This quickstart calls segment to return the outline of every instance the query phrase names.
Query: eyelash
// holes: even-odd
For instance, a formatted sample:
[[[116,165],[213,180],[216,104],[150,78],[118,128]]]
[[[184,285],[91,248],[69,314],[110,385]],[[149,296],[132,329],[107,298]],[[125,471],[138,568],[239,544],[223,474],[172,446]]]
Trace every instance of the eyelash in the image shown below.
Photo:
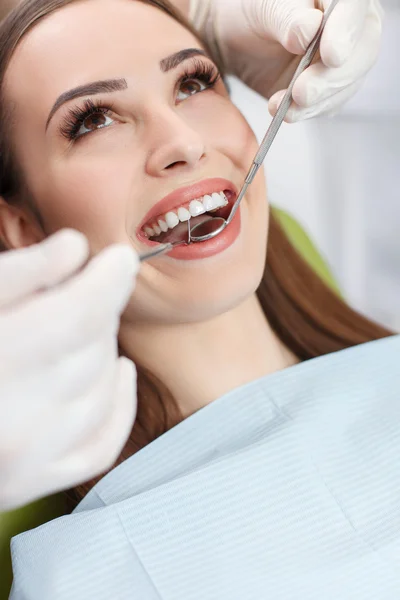
[[[200,81],[205,84],[207,89],[213,88],[221,78],[221,75],[217,68],[211,63],[204,62],[198,59],[193,59],[191,67],[187,67],[183,75],[178,79],[177,88],[183,84],[195,79]]]
[[[86,99],[82,107],[77,107],[69,109],[68,113],[61,124],[60,129],[61,134],[70,141],[75,140],[82,136],[78,136],[79,131],[85,120],[92,115],[101,113],[109,116],[112,111],[112,106],[110,105],[106,107],[101,101],[93,101],[90,99]]]
[[[96,100],[87,99],[81,107],[74,107],[69,110],[60,127],[61,134],[69,141],[75,141],[88,134],[78,135],[80,129],[88,117],[97,114],[103,114],[109,117],[113,110],[112,104],[105,106],[103,102]],[[202,62],[201,60],[194,59],[192,66],[187,68],[177,82],[176,91],[181,86],[189,81],[194,80],[200,81],[205,85],[207,90],[214,88],[221,78],[221,74],[213,64]]]

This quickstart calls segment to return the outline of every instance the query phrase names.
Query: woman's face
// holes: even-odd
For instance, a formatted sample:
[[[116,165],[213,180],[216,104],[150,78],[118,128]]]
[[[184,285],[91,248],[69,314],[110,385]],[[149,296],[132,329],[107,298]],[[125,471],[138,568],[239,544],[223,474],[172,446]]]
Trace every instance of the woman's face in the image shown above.
[[[67,226],[82,231],[89,239],[92,256],[113,243],[132,244],[139,253],[148,250],[151,243],[145,236],[144,227],[158,233],[157,226],[185,228],[188,223],[174,227],[177,218],[185,220],[191,211],[201,210],[205,197],[224,192],[231,204],[240,189],[257,148],[257,142],[245,119],[232,103],[212,61],[201,54],[201,45],[192,34],[162,11],[141,2],[130,0],[89,0],[72,3],[38,23],[25,37],[15,53],[6,76],[5,99],[13,105],[13,142],[30,196],[41,214],[47,235]],[[221,236],[210,242],[183,247],[142,266],[135,290],[124,317],[135,322],[172,324],[208,320],[232,309],[257,289],[264,269],[268,226],[268,211],[264,178],[260,173],[242,203],[238,216]]]

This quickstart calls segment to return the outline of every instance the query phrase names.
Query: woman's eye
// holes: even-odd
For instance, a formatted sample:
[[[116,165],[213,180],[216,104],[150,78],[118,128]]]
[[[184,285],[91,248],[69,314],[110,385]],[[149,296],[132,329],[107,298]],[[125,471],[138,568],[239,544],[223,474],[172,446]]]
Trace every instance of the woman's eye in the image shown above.
[[[101,112],[97,112],[92,114],[84,119],[80,128],[76,136],[79,137],[88,133],[110,126],[114,121],[109,117],[105,114]]]
[[[199,93],[207,89],[207,85],[199,80],[195,79],[190,79],[192,80],[187,80],[181,84],[177,99],[180,101],[187,99],[189,97]]]

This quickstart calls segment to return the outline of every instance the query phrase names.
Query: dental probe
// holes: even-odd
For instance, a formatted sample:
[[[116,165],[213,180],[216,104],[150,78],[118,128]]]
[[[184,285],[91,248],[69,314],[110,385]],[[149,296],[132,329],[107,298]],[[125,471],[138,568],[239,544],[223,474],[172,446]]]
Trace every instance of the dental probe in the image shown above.
[[[188,240],[161,244],[155,249],[139,256],[141,263],[156,256],[161,255],[169,251],[178,245],[202,242],[212,239],[221,233],[230,224],[234,217],[244,196],[263,163],[272,144],[285,118],[293,100],[292,94],[294,86],[298,78],[311,64],[318,50],[322,35],[328,20],[339,0],[333,0],[325,13],[319,29],[298,66],[274,118],[271,122],[264,138],[257,152],[239,195],[234,204],[231,213],[227,219],[220,217],[211,217],[206,221],[194,226],[192,229],[188,220]]]

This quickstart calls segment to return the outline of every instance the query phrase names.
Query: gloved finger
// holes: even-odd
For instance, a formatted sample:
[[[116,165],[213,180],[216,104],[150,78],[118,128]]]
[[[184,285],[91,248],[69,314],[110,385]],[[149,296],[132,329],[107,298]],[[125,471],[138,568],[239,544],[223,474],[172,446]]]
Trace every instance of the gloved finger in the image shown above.
[[[0,308],[23,299],[42,288],[57,285],[80,268],[88,258],[89,250],[88,242],[85,236],[79,232],[71,229],[65,229],[53,235],[41,243],[26,248],[0,253],[0,275],[2,283],[0,287]]]
[[[128,301],[134,287],[135,277],[140,265],[138,257],[131,247],[116,245],[105,249],[91,260],[85,268],[71,280],[41,294],[15,310],[0,321],[1,334],[8,339],[7,356],[3,357],[4,365],[0,365],[0,369],[9,369],[11,373],[16,364],[20,370],[23,364],[29,369],[48,361],[59,359],[111,331],[117,331],[121,314]],[[32,323],[40,323],[40,336],[32,334]],[[28,330],[31,334],[25,335]]]
[[[107,443],[107,432],[111,428],[117,443],[111,444],[111,453],[120,453],[120,448],[123,441],[116,437],[120,435],[128,437],[136,414],[136,371],[131,362],[128,369],[120,360],[114,363],[112,378],[112,393],[107,395],[107,411],[99,409],[102,391],[99,385],[92,395],[90,411],[86,422],[87,438],[80,445],[79,451],[75,453],[70,431],[65,430],[62,414],[58,411],[55,416],[50,417],[49,427],[41,427],[39,436],[37,428],[30,437],[36,436],[31,444],[27,435],[24,452],[13,461],[12,474],[9,481],[3,478],[0,493],[3,508],[7,504],[14,506],[27,503],[81,483],[97,474],[86,470],[86,475],[78,470],[74,473],[59,467],[58,462],[73,457],[81,463],[86,469],[85,458],[82,450],[91,438],[93,432],[105,431],[105,435],[99,442],[104,443],[106,448],[110,449],[110,444]],[[128,408],[121,411],[119,406],[120,398],[126,403],[128,393],[130,402]],[[114,426],[116,419],[123,421],[116,432]],[[81,424],[74,422],[72,426],[74,435]],[[120,372],[124,369],[130,371],[129,379]],[[122,386],[129,387],[126,392],[120,394]]]
[[[12,444],[12,439],[15,434],[17,420],[19,421],[18,428],[20,437],[30,436],[33,422],[41,422],[41,436],[47,423],[56,422],[61,418],[56,413],[64,410],[64,406],[70,407],[76,403],[75,399],[80,399],[91,393],[92,386],[102,380],[102,385],[97,392],[97,414],[101,413],[102,408],[101,399],[101,389],[107,390],[107,373],[111,365],[115,364],[118,354],[116,336],[111,334],[69,355],[52,364],[45,364],[25,374],[23,379],[12,378],[8,384],[2,387],[3,396],[7,399],[7,405],[0,403],[0,418],[10,417],[10,406],[18,407],[21,403],[21,399],[29,397],[29,402],[24,403],[24,411],[15,411],[13,419],[14,427],[7,431],[2,433],[2,443]],[[9,434],[10,438],[5,439]]]
[[[9,481],[5,481],[0,490],[0,499],[4,508],[15,508],[80,484],[103,473],[113,466],[123,449],[128,439],[135,421],[137,409],[136,383],[137,379],[135,365],[128,359],[123,357],[118,360],[116,369],[114,401],[111,405],[110,415],[87,441],[84,445],[75,451],[67,452],[66,456],[58,459],[49,456],[48,449],[43,454],[41,463],[39,455],[32,457],[32,461],[21,467],[17,476],[14,468]]]
[[[27,442],[25,451],[35,456],[35,460],[46,460],[46,456],[55,459],[61,458],[81,447],[89,440],[93,433],[104,427],[106,422],[110,420],[115,409],[116,379],[118,375],[118,367],[117,348],[108,347],[107,356],[102,365],[102,372],[95,380],[91,381],[89,386],[82,394],[70,397],[68,401],[60,401],[53,396],[41,406],[36,417],[36,421],[41,423],[40,437],[35,430],[25,435]]]
[[[366,75],[376,61],[379,51],[380,41],[381,37],[375,19],[367,19],[363,35],[359,43],[355,49],[351,57],[342,67],[336,68],[328,68],[319,61],[308,68],[297,80],[293,89],[293,98],[296,104],[305,108],[309,108],[314,104],[321,102],[336,93],[344,89],[353,83]]]
[[[325,115],[332,116],[337,113],[348,100],[357,93],[364,83],[364,79],[360,79],[348,87],[327,99],[308,108],[301,107],[293,102],[285,118],[285,123],[295,123],[316,117]],[[282,100],[284,92],[280,92]],[[278,110],[274,108],[274,113]]]
[[[322,62],[328,67],[340,67],[346,62],[353,52],[361,37],[365,26],[365,22],[369,8],[370,0],[340,0],[327,21],[321,40],[320,47],[320,51]],[[331,0],[323,0],[325,10],[329,5]]]
[[[67,487],[72,487],[97,476],[103,473],[112,467],[120,455],[128,439],[135,421],[137,412],[137,374],[135,365],[129,359],[121,357],[118,362],[117,385],[113,409],[110,418],[88,438],[85,444],[74,452],[70,453],[53,465],[50,475],[58,478],[57,486],[59,490]]]
[[[65,410],[64,406],[69,407],[75,403],[75,398],[82,398],[89,392],[94,382],[101,380],[106,388],[107,369],[116,362],[116,358],[118,354],[110,335],[110,339],[102,340],[70,356],[64,357],[62,361],[57,361],[52,368],[47,364],[38,369],[25,373],[23,378],[11,378],[9,382],[2,385],[2,397],[8,401],[0,403],[0,423],[6,418],[13,426],[1,432],[1,445],[8,448],[8,452],[21,452],[26,457],[29,438],[35,438],[39,433],[36,425],[40,423],[40,439],[45,439],[47,426],[52,427],[63,418],[59,415]],[[98,391],[98,408],[97,412],[101,412],[101,396]],[[19,410],[15,407],[20,406],[23,401],[23,410]],[[114,356],[110,355],[110,348],[114,350]],[[22,446],[20,441],[25,438],[26,442]],[[13,415],[9,412],[13,406]],[[14,434],[18,430],[18,439]],[[29,398],[29,402],[23,399]]]
[[[323,16],[322,11],[315,9],[314,0],[304,0],[300,9],[298,0],[272,0],[259,4],[255,3],[258,13],[253,15],[249,14],[249,21],[260,22],[260,11],[261,13],[261,24],[265,32],[277,40],[289,53],[300,55],[304,54],[307,48],[316,34],[320,26]],[[262,37],[262,30],[260,34]]]

